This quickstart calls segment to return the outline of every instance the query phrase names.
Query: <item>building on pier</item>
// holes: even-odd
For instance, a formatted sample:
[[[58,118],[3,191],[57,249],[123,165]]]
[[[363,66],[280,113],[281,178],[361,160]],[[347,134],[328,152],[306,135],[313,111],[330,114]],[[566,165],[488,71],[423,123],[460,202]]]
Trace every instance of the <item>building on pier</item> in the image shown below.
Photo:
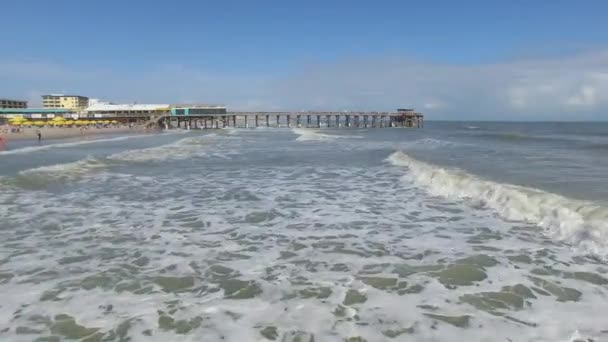
[[[110,118],[117,119],[115,118],[130,119],[146,119],[155,116],[159,116],[166,115],[170,109],[170,104],[118,104],[99,102],[95,102],[94,104],[85,109],[83,114],[81,114],[82,117],[91,118]]]
[[[184,116],[188,117],[193,116],[198,117],[220,115],[226,115],[227,111],[226,107],[222,105],[191,104],[183,104],[179,105],[171,105],[170,112],[170,116]]]
[[[416,127],[420,128],[423,127],[423,114],[417,112],[413,109],[408,109],[400,108],[396,110],[398,115],[393,118],[394,122],[397,126],[412,127]]]

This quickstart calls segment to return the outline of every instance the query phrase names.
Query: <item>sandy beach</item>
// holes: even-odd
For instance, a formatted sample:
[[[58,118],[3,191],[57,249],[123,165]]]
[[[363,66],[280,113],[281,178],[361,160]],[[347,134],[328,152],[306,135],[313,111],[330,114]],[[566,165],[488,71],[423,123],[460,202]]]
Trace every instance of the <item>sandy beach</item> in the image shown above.
[[[129,133],[134,134],[150,132],[142,126],[133,126],[135,127],[121,126],[105,127],[101,128],[93,127],[89,127],[85,129],[81,129],[80,127],[53,127],[31,128],[21,128],[21,132],[11,132],[9,126],[0,126],[0,136],[4,138],[5,141],[24,140],[33,140],[37,139],[37,132],[40,132],[43,140],[50,139],[61,139],[84,136],[107,134],[124,134]]]

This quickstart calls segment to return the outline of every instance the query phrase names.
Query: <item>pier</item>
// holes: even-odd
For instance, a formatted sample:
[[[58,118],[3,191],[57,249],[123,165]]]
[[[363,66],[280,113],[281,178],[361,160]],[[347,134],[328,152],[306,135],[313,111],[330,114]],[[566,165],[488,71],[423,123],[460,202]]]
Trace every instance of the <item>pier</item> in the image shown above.
[[[399,127],[424,128],[424,115],[411,109],[400,109],[395,112],[229,112],[218,114],[194,114],[184,115],[174,114],[151,118],[151,123],[156,123],[165,128],[203,129],[234,128],[282,127],[317,128],[341,127],[366,128],[380,128]]]

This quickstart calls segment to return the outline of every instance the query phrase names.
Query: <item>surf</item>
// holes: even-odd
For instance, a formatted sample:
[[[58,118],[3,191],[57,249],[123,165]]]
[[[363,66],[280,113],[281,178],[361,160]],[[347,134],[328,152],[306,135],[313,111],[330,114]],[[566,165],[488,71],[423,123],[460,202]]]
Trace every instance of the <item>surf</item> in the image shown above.
[[[600,204],[589,201],[583,201],[569,198],[537,189],[486,180],[461,170],[445,168],[417,160],[403,152],[399,151],[391,154],[387,159],[391,164],[408,168],[409,174],[403,180],[412,180],[418,185],[422,186],[433,195],[470,201],[476,204],[493,209],[504,219],[528,222],[538,225],[550,237],[579,248],[583,251],[606,259],[608,255],[608,208]]]
[[[296,139],[296,141],[329,141],[339,139],[357,138],[361,138],[361,136],[345,136],[322,133],[318,130],[314,129],[296,128],[292,128],[292,132],[299,136]]]

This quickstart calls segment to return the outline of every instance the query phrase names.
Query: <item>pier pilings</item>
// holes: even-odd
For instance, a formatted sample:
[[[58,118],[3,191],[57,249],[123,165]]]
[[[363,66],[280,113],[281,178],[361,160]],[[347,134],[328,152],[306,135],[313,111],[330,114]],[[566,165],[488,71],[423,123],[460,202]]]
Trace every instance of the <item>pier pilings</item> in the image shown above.
[[[392,113],[386,112],[379,113],[375,112],[231,112],[219,115],[181,116],[166,116],[159,119],[159,125],[171,128],[176,123],[178,128],[193,129],[225,128],[229,127],[240,128],[249,128],[252,120],[254,127],[260,127],[260,116],[265,118],[265,127],[291,127],[295,123],[295,127],[319,128],[323,127],[332,128],[347,127],[364,128],[378,128],[399,127],[424,128],[424,116],[419,113],[409,111],[404,114],[403,112]],[[306,122],[302,120],[305,115]]]

